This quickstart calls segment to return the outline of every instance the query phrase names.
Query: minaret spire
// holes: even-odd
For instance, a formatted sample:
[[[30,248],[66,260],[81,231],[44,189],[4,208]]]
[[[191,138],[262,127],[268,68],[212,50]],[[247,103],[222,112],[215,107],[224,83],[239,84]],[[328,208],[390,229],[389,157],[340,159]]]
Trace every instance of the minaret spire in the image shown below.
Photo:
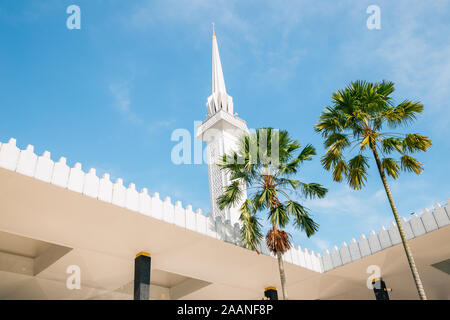
[[[226,89],[219,52],[217,40],[215,33],[214,23],[212,23],[213,27],[212,46],[212,89],[211,96],[209,97],[207,102],[208,116],[212,116],[221,109],[230,113],[233,114],[233,104],[232,97],[227,94]]]
[[[223,155],[233,151],[237,151],[239,146],[239,138],[243,135],[248,133],[248,129],[245,122],[237,117],[233,112],[233,98],[227,94],[225,84],[215,31],[214,24],[212,22],[212,91],[206,103],[208,112],[207,119],[200,124],[197,131],[197,137],[206,143],[211,208],[210,214],[214,219],[229,220],[232,226],[239,222],[240,213],[239,209],[245,199],[240,199],[233,207],[221,210],[217,204],[217,199],[224,193],[224,188],[231,183],[229,174],[221,169],[216,163],[221,160]],[[243,182],[240,187],[246,196],[246,187]]]

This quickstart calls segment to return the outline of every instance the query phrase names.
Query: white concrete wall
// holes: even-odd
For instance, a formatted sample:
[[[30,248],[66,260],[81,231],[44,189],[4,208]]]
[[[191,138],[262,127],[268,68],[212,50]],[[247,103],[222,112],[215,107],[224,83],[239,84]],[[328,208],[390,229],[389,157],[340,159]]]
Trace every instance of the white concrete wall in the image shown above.
[[[55,163],[50,157],[50,152],[45,151],[42,156],[37,156],[34,152],[34,147],[30,145],[24,150],[17,148],[15,139],[10,139],[8,143],[0,143],[0,167],[26,175],[69,190],[149,216],[211,237],[237,245],[242,246],[240,238],[240,228],[238,223],[232,225],[230,221],[218,217],[214,219],[209,215],[204,216],[200,208],[194,212],[190,204],[185,209],[179,200],[174,205],[169,196],[162,200],[157,192],[150,196],[146,187],[137,192],[135,184],[131,183],[127,188],[123,184],[123,180],[119,178],[114,182],[110,181],[110,175],[105,173],[101,179],[96,174],[96,170],[92,168],[86,173],[82,170],[82,163],[76,163],[73,168],[69,168],[63,156]],[[382,226],[378,234],[372,231],[367,239],[363,234],[358,242],[353,238],[348,246],[345,241],[339,249],[336,245],[330,253],[327,249],[323,257],[312,251],[299,247],[290,249],[283,257],[284,261],[318,272],[325,272],[369,255],[399,243],[400,239],[396,225],[392,222],[388,230]],[[432,212],[425,209],[421,215],[415,215],[409,220],[403,219],[403,225],[408,239],[414,238],[450,224],[449,215],[450,211],[449,200],[445,208],[437,204]],[[263,241],[258,249],[261,253],[273,257]]]

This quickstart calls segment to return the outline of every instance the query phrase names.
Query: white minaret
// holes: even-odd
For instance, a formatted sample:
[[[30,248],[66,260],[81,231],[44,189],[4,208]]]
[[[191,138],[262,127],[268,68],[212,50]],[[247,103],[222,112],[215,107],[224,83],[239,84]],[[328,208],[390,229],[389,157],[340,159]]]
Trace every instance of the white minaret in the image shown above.
[[[227,94],[222,69],[218,48],[217,40],[215,34],[213,24],[212,51],[212,92],[207,101],[207,118],[198,128],[197,137],[207,143],[207,149],[208,169],[210,193],[211,213],[214,218],[220,216],[225,220],[229,219],[232,224],[239,222],[239,207],[243,200],[233,208],[221,211],[216,204],[216,199],[223,193],[224,187],[230,183],[228,175],[215,164],[221,159],[223,154],[228,153],[232,150],[236,150],[239,137],[248,132],[246,123],[233,114],[233,98]]]

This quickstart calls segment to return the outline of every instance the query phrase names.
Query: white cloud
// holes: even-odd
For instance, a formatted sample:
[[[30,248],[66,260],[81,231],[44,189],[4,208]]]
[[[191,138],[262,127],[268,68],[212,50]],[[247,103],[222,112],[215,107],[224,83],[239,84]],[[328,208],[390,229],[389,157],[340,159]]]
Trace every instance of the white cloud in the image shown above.
[[[183,33],[183,37],[192,37],[192,45],[205,42],[205,38],[197,35],[211,33],[211,22],[215,22],[219,41],[228,44],[222,50],[232,57],[231,62],[236,66],[246,63],[244,56],[235,55],[236,49],[240,49],[251,52],[253,59],[260,61],[261,69],[255,70],[251,76],[258,81],[270,81],[274,83],[280,83],[288,80],[295,74],[297,65],[306,53],[305,48],[295,49],[289,35],[298,30],[301,20],[312,12],[321,14],[330,10],[329,6],[323,11],[317,4],[310,1],[289,1],[282,5],[272,1],[257,1],[250,4],[235,0],[168,0],[164,1],[149,1],[143,6],[135,7],[128,17],[123,18],[123,23],[128,27],[140,29],[153,28],[157,26],[174,24],[181,28],[186,25],[194,32]],[[269,33],[272,41],[266,41]]]
[[[382,70],[384,77],[395,82],[397,90],[409,94],[405,98],[421,101],[425,106],[425,112],[429,112],[434,117],[433,122],[438,121],[445,125],[450,122],[450,117],[446,111],[450,97],[450,44],[445,38],[450,32],[450,25],[447,18],[442,14],[450,9],[450,2],[437,0],[432,2],[410,1],[380,2],[382,23],[381,30],[377,31],[362,30],[356,37],[344,41],[341,45],[340,58],[348,68],[359,70],[365,67],[376,65],[378,70]],[[355,19],[360,15],[359,10],[351,12]]]
[[[148,126],[148,132],[150,132],[152,133],[161,129],[171,128],[176,122],[176,120],[174,119],[169,119],[167,120],[156,121],[152,123],[152,124]]]
[[[131,86],[130,81],[126,82],[116,83],[110,85],[109,89],[114,99],[114,105],[117,110],[124,116],[126,120],[137,126],[141,126],[149,133],[153,133],[158,130],[165,128],[170,128],[177,121],[174,119],[162,120],[158,120],[153,122],[149,124],[146,123],[132,110],[131,105],[132,101],[130,96]]]
[[[214,22],[224,28],[237,30],[242,33],[243,37],[250,41],[254,39],[251,34],[250,26],[248,22],[237,15],[235,8],[238,1],[232,1],[218,0],[214,1],[204,0],[166,0],[164,1],[147,1],[145,5],[137,7],[133,10],[130,17],[124,18],[124,22],[129,26],[142,29],[152,26],[156,23],[166,22],[167,23],[177,23],[193,25],[197,29],[202,31],[211,30],[210,22]],[[213,16],[216,21],[210,21]]]
[[[155,1],[151,0],[135,7],[122,21],[128,27],[142,29],[174,25],[178,27],[188,26],[191,32],[182,36],[193,38],[193,44],[205,41],[197,35],[211,32],[210,22],[215,21],[222,42],[227,42],[227,48],[246,47],[263,68],[254,72],[252,76],[257,80],[279,82],[290,80],[303,56],[307,54],[304,45],[299,51],[293,38],[297,33],[299,42],[303,34],[313,33],[312,17],[329,19],[331,25],[337,17],[345,17],[354,20],[355,26],[360,25],[361,31],[374,32],[365,30],[365,23],[360,23],[367,17],[366,8],[370,3],[349,1],[339,2],[325,1],[318,3],[310,0],[288,1],[281,4],[271,1],[253,1],[249,3],[235,0],[177,0]],[[342,61],[346,61],[350,67],[358,68],[363,61],[381,61],[389,73],[385,75],[410,91],[415,92],[421,97],[425,97],[429,105],[440,112],[448,100],[448,89],[450,85],[450,43],[438,39],[450,32],[448,23],[425,19],[445,10],[449,2],[436,0],[432,3],[416,1],[380,1],[382,13],[382,29],[379,33],[381,37],[376,39],[366,34],[362,37],[353,37],[342,42],[342,51],[335,52]],[[237,66],[246,62],[240,56],[233,56],[232,62]],[[272,40],[267,42],[267,35]]]
[[[117,84],[112,84],[108,87],[113,96],[115,101],[115,106],[119,112],[125,116],[127,120],[128,120],[134,124],[142,124],[143,122],[131,109],[130,86],[129,82],[126,82]]]
[[[380,189],[373,193],[369,193],[368,190],[359,192],[351,189],[347,186],[344,186],[334,191],[330,191],[324,199],[315,199],[306,201],[305,204],[310,208],[312,212],[319,214],[338,215],[349,217],[353,217],[355,223],[363,227],[372,226],[376,225],[380,226],[389,222],[391,218],[384,209],[387,203],[386,197],[384,189]]]
[[[331,246],[329,241],[316,237],[315,237],[311,239],[313,240],[312,241],[316,246],[316,247],[323,251],[330,248]]]
[[[448,101],[450,84],[450,43],[439,45],[433,44],[427,38],[427,34],[418,32],[420,27],[412,23],[404,26],[394,35],[388,38],[383,42],[375,53],[377,55],[387,62],[393,72],[393,77],[403,86],[427,96],[427,100],[431,102],[430,107],[436,108],[435,112],[440,112],[444,106],[448,107],[443,103]]]

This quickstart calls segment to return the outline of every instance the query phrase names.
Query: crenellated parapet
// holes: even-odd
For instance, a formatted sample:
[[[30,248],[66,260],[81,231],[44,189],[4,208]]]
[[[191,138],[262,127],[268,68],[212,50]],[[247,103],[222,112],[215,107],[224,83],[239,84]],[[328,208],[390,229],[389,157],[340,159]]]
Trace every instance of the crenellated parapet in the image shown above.
[[[148,189],[143,187],[139,192],[133,182],[125,187],[121,178],[111,181],[110,175],[106,172],[101,178],[96,175],[96,171],[93,167],[87,172],[83,171],[82,164],[78,162],[72,167],[68,167],[66,158],[62,157],[56,162],[52,161],[50,152],[46,151],[40,156],[35,154],[33,145],[29,145],[22,151],[16,145],[16,139],[10,139],[8,143],[0,143],[0,167],[9,170],[49,183],[62,188],[154,218],[186,229],[242,247],[239,223],[231,224],[230,220],[224,220],[219,215],[214,218],[211,214],[203,215],[201,208],[194,211],[191,205],[184,207],[180,201],[173,203],[170,197],[161,198],[157,191],[152,195],[148,195]],[[368,237],[362,234],[359,240],[351,239],[348,245],[345,241],[339,249],[336,245],[330,253],[327,249],[323,256],[300,246],[292,248],[283,255],[283,261],[320,273],[325,272],[398,244],[402,241],[395,223],[392,222],[387,230],[383,226],[378,233],[371,231]],[[407,239],[411,239],[444,227],[450,225],[450,198],[444,208],[437,203],[432,211],[426,209],[419,215],[413,214],[409,220],[402,218],[402,223]],[[264,241],[257,247],[261,254],[276,258],[270,252]]]
[[[0,143],[0,167],[28,176],[83,195],[158,219],[217,239],[240,245],[240,229],[237,223],[232,225],[229,220],[223,221],[218,217],[214,220],[210,215],[204,216],[201,209],[194,211],[191,205],[184,207],[180,201],[173,203],[170,197],[161,198],[157,191],[152,195],[148,195],[148,188],[143,188],[138,192],[134,183],[130,183],[127,188],[123,183],[123,179],[119,178],[112,182],[110,176],[107,172],[101,178],[97,176],[96,170],[92,168],[87,172],[83,171],[82,164],[78,162],[72,167],[68,167],[66,158],[62,157],[56,162],[52,161],[50,152],[46,151],[41,156],[35,155],[33,145],[29,145],[22,151],[16,145],[16,140],[12,138],[8,143]]]
[[[363,233],[360,237],[359,241],[353,238],[348,245],[344,241],[339,249],[336,245],[331,251],[326,250],[322,258],[323,272],[331,270],[343,265],[360,259],[401,243],[400,235],[396,223],[392,222],[387,230],[383,225],[378,233],[372,230],[367,238]],[[401,222],[407,239],[409,240],[433,231],[450,225],[450,197],[445,206],[435,204],[433,210],[424,209],[420,215],[413,213],[409,220],[401,216]]]

